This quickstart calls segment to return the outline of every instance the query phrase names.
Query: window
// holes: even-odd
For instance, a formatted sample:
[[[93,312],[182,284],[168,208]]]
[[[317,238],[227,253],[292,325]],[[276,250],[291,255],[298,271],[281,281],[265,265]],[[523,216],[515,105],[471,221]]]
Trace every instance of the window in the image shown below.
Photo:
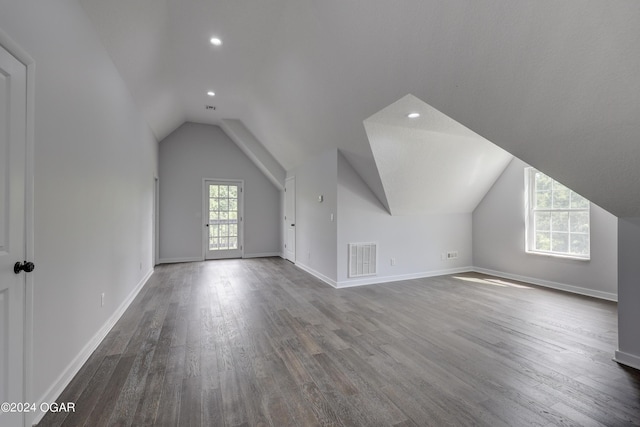
[[[525,172],[526,204],[526,248],[527,252],[582,259],[590,259],[590,202],[586,199],[565,186],[533,168],[526,168]]]

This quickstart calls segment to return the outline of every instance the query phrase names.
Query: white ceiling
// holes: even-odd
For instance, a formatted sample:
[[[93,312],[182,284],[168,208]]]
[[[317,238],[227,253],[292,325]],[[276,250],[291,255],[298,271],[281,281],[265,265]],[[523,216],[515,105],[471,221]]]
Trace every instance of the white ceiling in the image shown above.
[[[239,119],[285,169],[292,169],[307,157],[337,146],[385,205],[389,205],[362,121],[410,92],[433,107],[530,164],[556,178],[618,216],[640,216],[640,34],[640,2],[628,0],[402,0],[321,0],[80,0],[157,137],[161,139],[186,120],[219,125],[222,119]],[[217,49],[207,42],[215,34],[224,41]],[[218,107],[214,113],[203,109],[209,102]],[[206,96],[207,89],[218,93],[212,100]]]

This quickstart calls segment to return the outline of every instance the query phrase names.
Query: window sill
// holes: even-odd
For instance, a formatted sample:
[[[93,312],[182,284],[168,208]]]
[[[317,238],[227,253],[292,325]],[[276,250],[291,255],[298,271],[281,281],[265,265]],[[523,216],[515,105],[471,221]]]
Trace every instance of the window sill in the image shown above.
[[[549,252],[536,251],[526,250],[527,255],[528,254],[553,258],[557,258],[578,261],[586,262],[590,261],[590,257],[583,257],[572,255],[561,254],[557,253]]]

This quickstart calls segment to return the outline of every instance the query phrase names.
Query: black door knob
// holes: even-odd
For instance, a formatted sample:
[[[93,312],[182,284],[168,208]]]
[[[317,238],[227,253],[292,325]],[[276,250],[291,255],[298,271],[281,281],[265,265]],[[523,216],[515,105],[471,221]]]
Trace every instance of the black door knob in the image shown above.
[[[35,267],[34,263],[30,262],[27,262],[26,259],[23,263],[17,262],[15,263],[14,268],[14,274],[18,274],[22,271],[24,271],[28,273],[34,271]]]

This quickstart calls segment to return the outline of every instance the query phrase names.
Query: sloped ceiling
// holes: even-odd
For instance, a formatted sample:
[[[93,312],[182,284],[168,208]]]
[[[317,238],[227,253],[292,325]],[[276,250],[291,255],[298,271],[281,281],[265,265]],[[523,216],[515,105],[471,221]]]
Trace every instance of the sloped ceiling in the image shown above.
[[[508,153],[414,96],[409,94],[365,120],[364,124],[388,202],[390,212],[395,215],[406,215],[428,213],[471,213],[504,170],[513,157]],[[408,118],[409,113],[421,114],[416,118]]]
[[[337,147],[385,205],[389,205],[362,121],[409,93],[516,156],[562,182],[618,216],[640,216],[640,41],[640,2],[625,0],[405,0],[398,2],[383,0],[259,0],[80,0],[159,140],[185,120],[217,124],[224,118],[240,120],[285,169],[291,169],[310,156]],[[207,42],[215,34],[224,41],[218,49]],[[218,107],[214,112],[203,110],[209,102]],[[206,90],[217,92],[215,99],[207,99]]]

